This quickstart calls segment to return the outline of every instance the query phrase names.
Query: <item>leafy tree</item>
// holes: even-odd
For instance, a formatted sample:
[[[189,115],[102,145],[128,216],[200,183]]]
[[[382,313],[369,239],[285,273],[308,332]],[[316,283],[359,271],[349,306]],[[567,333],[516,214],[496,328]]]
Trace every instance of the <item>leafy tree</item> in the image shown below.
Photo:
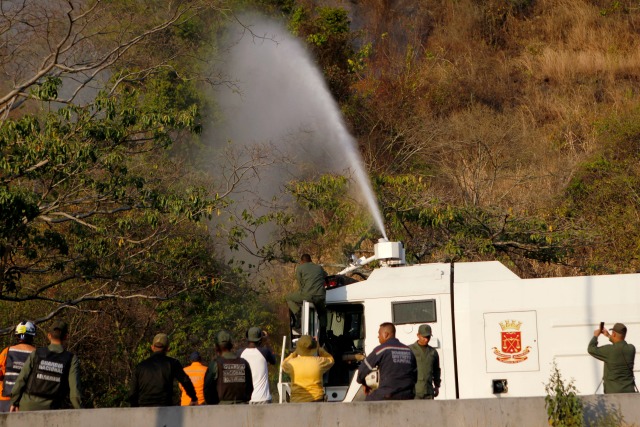
[[[584,242],[588,238],[568,221],[559,218],[536,216],[522,212],[453,204],[440,201],[434,194],[428,179],[412,175],[374,177],[374,184],[384,216],[388,237],[404,242],[408,262],[436,262],[499,259],[517,269],[525,276],[539,275],[536,266],[540,263],[567,264],[574,246]],[[344,263],[346,257],[355,251],[369,251],[379,236],[371,229],[370,220],[357,201],[344,196],[349,193],[347,178],[334,176],[324,176],[314,181],[302,181],[291,183],[288,189],[298,202],[299,209],[295,215],[291,215],[286,230],[275,243],[287,254],[294,249],[314,248],[317,257],[323,255],[325,262]]]
[[[303,6],[297,6],[291,13],[289,20],[289,27],[293,33],[306,41],[323,72],[330,90],[338,102],[343,102],[348,100],[355,77],[355,71],[363,67],[363,58],[367,56],[370,49],[370,45],[364,45],[359,49],[355,47],[355,42],[359,35],[357,32],[352,32],[350,28],[350,21],[347,11],[341,8],[327,7],[310,8]]]
[[[163,46],[175,49],[193,38],[188,30],[206,8],[203,2],[179,2],[136,22],[132,11],[115,21],[118,6],[99,1],[85,5],[67,1],[47,3],[25,1],[22,8],[3,8],[0,27],[17,35],[11,42],[12,54],[2,58],[0,70],[9,77],[0,98],[0,208],[0,300],[11,302],[41,301],[46,304],[32,305],[28,316],[39,322],[49,319],[68,307],[118,298],[168,298],[200,284],[203,278],[214,274],[210,266],[201,262],[203,249],[189,244],[185,226],[208,218],[223,201],[209,195],[209,182],[187,172],[184,159],[167,150],[177,140],[186,140],[200,131],[198,95],[191,80],[172,65],[178,54],[174,51],[152,50],[144,63],[137,55],[150,41],[164,40]],[[206,237],[206,226],[192,228]],[[42,60],[33,62],[34,50]],[[34,40],[48,40],[34,46]],[[126,26],[129,20],[137,25]]]

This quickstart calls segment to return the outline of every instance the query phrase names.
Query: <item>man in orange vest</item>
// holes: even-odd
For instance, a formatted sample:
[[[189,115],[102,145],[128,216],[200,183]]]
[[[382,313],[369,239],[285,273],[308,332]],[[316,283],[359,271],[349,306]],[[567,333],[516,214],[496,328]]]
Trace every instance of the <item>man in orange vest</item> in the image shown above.
[[[33,343],[36,332],[35,325],[29,321],[23,321],[15,328],[15,336],[17,340],[17,345],[6,347],[0,354],[0,412],[9,412],[10,408],[10,397],[13,386],[24,364],[28,357],[35,349]]]
[[[205,401],[204,396],[204,378],[207,370],[207,366],[201,363],[201,355],[196,351],[191,354],[189,359],[192,363],[188,366],[184,368],[185,373],[189,376],[195,389],[198,400],[198,404],[204,404]],[[180,389],[182,393],[181,402],[181,406],[189,406],[191,403],[191,399],[180,384]]]

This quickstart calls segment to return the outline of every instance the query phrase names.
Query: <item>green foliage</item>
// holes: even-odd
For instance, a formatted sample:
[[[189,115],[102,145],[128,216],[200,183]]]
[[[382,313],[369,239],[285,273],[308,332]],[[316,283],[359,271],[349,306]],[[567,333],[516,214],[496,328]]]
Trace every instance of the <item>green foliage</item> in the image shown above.
[[[566,189],[563,202],[559,212],[567,218],[582,224],[592,230],[598,242],[585,253],[579,254],[586,257],[591,271],[603,272],[636,271],[640,266],[640,248],[637,243],[640,236],[637,230],[640,225],[637,215],[637,209],[640,198],[640,168],[638,168],[640,142],[640,128],[634,114],[626,117],[611,118],[598,123],[599,137],[602,141],[601,148],[593,154],[591,158],[581,163]]]
[[[176,172],[176,164],[164,149],[172,144],[176,132],[198,132],[200,128],[195,93],[192,86],[172,73],[164,72],[150,76],[145,85],[139,82],[134,87],[122,85],[112,93],[100,92],[92,103],[82,107],[70,104],[57,110],[39,115],[26,115],[0,122],[0,211],[2,215],[0,235],[0,253],[4,254],[0,276],[0,297],[18,300],[47,297],[48,284],[80,280],[125,280],[157,282],[158,278],[150,267],[143,267],[144,262],[154,262],[149,252],[139,250],[146,247],[161,252],[171,226],[184,221],[197,221],[210,215],[216,205],[203,187],[167,178]],[[39,89],[38,97],[45,99],[56,94],[59,79],[48,79]],[[57,294],[56,301],[77,298],[76,293]],[[31,284],[37,278],[39,286]]]
[[[570,229],[556,227],[554,223],[540,218],[498,209],[464,205],[460,206],[444,203],[434,197],[427,196],[431,193],[429,180],[415,175],[402,175],[388,176],[376,176],[374,183],[381,199],[388,233],[395,240],[402,240],[405,244],[408,259],[423,262],[430,260],[473,260],[499,257],[518,258],[557,263],[565,259],[571,248],[568,241],[575,237]]]
[[[546,395],[545,402],[549,423],[552,427],[579,427],[584,425],[583,416],[583,403],[577,394],[577,390],[573,384],[573,380],[567,384],[561,375],[556,363],[554,361],[551,375],[549,381],[545,386]]]
[[[307,41],[323,72],[332,93],[338,101],[346,100],[350,92],[350,86],[354,80],[354,73],[364,69],[364,59],[369,56],[371,47],[366,45],[357,51],[354,47],[355,41],[359,35],[350,31],[350,23],[348,12],[342,8],[328,7],[309,8],[302,6],[294,8],[289,18],[288,26],[292,33]]]
[[[348,33],[350,21],[349,21],[347,12],[345,10],[336,8],[322,7],[317,10],[318,17],[316,18],[315,25],[316,32],[308,35],[307,40],[309,43],[317,46],[322,47],[327,44],[331,36]]]
[[[617,0],[612,0],[609,5],[601,9],[600,10],[600,15],[604,17],[610,16],[619,13],[627,14],[630,11],[627,5]]]
[[[62,83],[62,80],[58,77],[46,76],[41,84],[35,86],[31,88],[31,93],[35,98],[40,100],[45,101],[55,100],[58,95],[58,89]]]

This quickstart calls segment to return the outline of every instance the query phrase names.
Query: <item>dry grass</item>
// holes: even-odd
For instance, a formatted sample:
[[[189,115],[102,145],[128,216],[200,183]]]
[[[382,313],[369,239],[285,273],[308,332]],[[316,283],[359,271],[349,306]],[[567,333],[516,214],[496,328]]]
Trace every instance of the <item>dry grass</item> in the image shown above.
[[[539,0],[522,13],[504,13],[500,2],[465,0],[446,2],[431,0],[424,2],[430,27],[429,36],[422,42],[422,57],[410,64],[391,47],[403,41],[418,39],[399,14],[384,14],[389,3],[371,0],[369,5],[378,11],[377,21],[367,28],[404,28],[407,33],[400,39],[385,39],[384,60],[374,61],[376,73],[369,76],[367,80],[376,80],[377,107],[382,120],[389,128],[402,129],[403,140],[411,140],[416,147],[421,143],[429,148],[422,153],[425,162],[433,162],[432,153],[436,152],[442,175],[435,178],[439,188],[455,188],[456,200],[469,203],[509,205],[536,208],[552,204],[569,180],[576,165],[599,148],[593,123],[611,114],[631,111],[638,103],[637,94],[640,89],[640,11],[632,8],[632,2],[615,3],[620,7],[611,9],[614,2],[574,0]],[[499,44],[490,44],[489,32],[494,39],[501,38]],[[447,199],[452,197],[451,191],[440,196]],[[393,141],[387,139],[382,145],[392,145]],[[376,40],[376,32],[371,31],[372,40]]]

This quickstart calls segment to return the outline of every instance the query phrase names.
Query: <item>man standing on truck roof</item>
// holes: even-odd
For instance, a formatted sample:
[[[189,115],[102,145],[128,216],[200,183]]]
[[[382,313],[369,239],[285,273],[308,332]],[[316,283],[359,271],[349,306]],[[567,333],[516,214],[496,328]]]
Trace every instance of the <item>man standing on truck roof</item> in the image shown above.
[[[299,291],[287,295],[286,300],[289,308],[294,318],[294,323],[293,328],[299,330],[301,327],[301,317],[300,313],[302,302],[306,300],[313,303],[318,314],[321,337],[326,330],[327,323],[326,302],[326,291],[324,285],[327,273],[320,265],[313,263],[309,254],[302,254],[300,263],[296,268],[296,278],[299,285]]]
[[[405,400],[414,399],[415,394],[414,390],[417,379],[417,368],[416,359],[409,347],[403,344],[395,337],[396,331],[395,326],[388,321],[380,325],[378,336],[380,344],[366,358],[361,364],[358,370],[357,381],[365,386],[366,401],[387,400]],[[366,377],[377,367],[379,374],[379,383],[378,388],[372,391],[366,384]]]
[[[409,346],[416,359],[418,371],[418,375],[415,390],[415,399],[432,399],[438,396],[441,383],[441,372],[439,360],[439,356],[435,348],[428,345],[432,335],[432,330],[430,325],[424,324],[419,327],[417,335],[417,341]]]
[[[595,330],[594,335],[588,345],[588,353],[597,359],[604,362],[604,371],[603,378],[605,394],[614,393],[630,393],[637,392],[633,373],[634,361],[636,351],[635,347],[625,341],[627,331],[627,327],[621,323],[615,323],[610,333],[604,328]],[[613,343],[598,348],[598,338],[601,334],[605,335]]]

